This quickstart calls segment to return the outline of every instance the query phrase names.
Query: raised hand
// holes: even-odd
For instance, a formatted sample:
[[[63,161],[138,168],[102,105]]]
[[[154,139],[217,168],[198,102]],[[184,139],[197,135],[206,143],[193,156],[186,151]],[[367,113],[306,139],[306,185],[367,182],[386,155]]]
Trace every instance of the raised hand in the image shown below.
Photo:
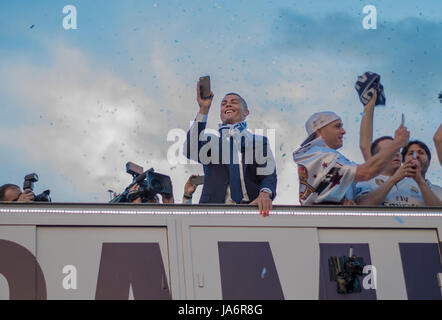
[[[184,194],[189,197],[191,197],[195,191],[197,187],[198,186],[191,183],[192,178],[196,176],[197,175],[191,175],[187,181],[184,188]]]

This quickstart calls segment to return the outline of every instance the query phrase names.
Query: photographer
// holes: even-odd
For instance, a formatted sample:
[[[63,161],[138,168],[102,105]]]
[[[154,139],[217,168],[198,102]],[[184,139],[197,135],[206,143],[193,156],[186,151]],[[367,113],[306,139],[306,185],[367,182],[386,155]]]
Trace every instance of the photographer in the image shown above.
[[[34,200],[34,195],[32,191],[33,190],[27,189],[23,191],[25,192],[22,192],[19,186],[12,184],[5,184],[0,187],[0,201],[4,202],[8,201],[25,202],[33,202]]]

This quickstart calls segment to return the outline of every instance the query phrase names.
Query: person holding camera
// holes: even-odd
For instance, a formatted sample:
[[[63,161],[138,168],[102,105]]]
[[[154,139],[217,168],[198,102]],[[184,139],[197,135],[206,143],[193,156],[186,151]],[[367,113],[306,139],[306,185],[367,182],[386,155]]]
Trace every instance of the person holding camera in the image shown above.
[[[20,202],[33,202],[34,200],[34,195],[31,189],[26,189],[22,192],[19,186],[18,186],[14,184],[5,184],[0,187],[0,201],[5,202],[13,201]]]
[[[158,196],[158,194],[156,194],[151,197],[150,197],[143,202],[142,197],[140,196],[136,197],[135,199],[130,202],[133,203],[153,203],[160,204],[160,200]],[[165,204],[175,204],[173,195],[160,194],[162,199],[162,203]],[[137,193],[140,189],[140,188],[139,184],[135,184],[129,189],[129,193],[128,196],[130,197],[131,194]]]
[[[192,179],[196,177],[196,175],[191,175],[187,181],[184,188],[183,200],[182,203],[185,204],[192,204],[192,197],[197,187],[197,185],[192,183]],[[162,203],[165,204],[175,204],[173,195],[169,196],[164,194],[160,194],[162,199]],[[147,203],[155,203],[159,204],[160,202],[158,195],[156,195],[148,200],[147,199]],[[138,184],[134,184],[130,189],[129,194],[132,192],[138,192],[140,188]],[[133,203],[142,203],[142,199],[141,197],[137,197],[137,198],[130,202]]]
[[[343,138],[345,132],[341,118],[332,111],[314,113],[306,122],[308,137],[293,154],[293,159],[298,166],[299,182],[299,198],[301,205],[327,204],[332,205],[346,205],[349,199],[353,203],[357,182],[367,181],[379,175],[388,163],[391,163],[398,151],[409,142],[409,131],[401,124],[395,133],[394,139],[386,148],[359,165],[349,160],[338,151],[343,145]],[[377,96],[376,91],[370,101],[376,101]]]
[[[34,187],[34,183],[39,180],[37,173],[32,173],[25,176],[24,180],[23,189],[23,193],[20,188],[20,187],[14,184],[6,184],[0,187],[0,201],[6,201],[29,202],[51,202],[50,194],[50,190],[46,190],[41,193],[42,194],[36,195],[33,193]]]

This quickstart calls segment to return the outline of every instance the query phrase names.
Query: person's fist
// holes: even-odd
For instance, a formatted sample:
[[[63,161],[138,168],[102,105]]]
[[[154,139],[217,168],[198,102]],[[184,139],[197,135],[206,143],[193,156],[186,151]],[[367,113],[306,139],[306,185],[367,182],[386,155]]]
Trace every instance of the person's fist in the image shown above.
[[[24,192],[22,192],[17,200],[17,202],[32,202],[34,200],[34,196],[33,192],[29,189],[25,189]]]

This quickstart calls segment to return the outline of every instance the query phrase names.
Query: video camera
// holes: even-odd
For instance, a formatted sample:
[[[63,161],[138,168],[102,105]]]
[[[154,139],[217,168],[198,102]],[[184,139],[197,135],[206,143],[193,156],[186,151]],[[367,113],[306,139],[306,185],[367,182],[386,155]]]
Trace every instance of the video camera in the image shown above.
[[[26,175],[24,179],[23,190],[24,190],[29,188],[32,192],[34,188],[34,183],[38,181],[39,179],[37,174],[36,173],[32,173],[27,175]],[[46,190],[41,193],[42,194],[36,195],[34,196],[34,200],[32,201],[39,202],[51,202],[51,199],[49,195],[50,194],[50,190]]]
[[[169,176],[154,172],[153,168],[143,172],[143,168],[129,161],[126,165],[126,172],[132,175],[133,181],[130,185],[126,187],[125,191],[110,201],[110,203],[131,202],[140,197],[143,203],[147,202],[155,198],[157,194],[161,194],[168,198],[173,196],[172,182]],[[130,190],[135,184],[139,184],[139,190],[131,191]]]

